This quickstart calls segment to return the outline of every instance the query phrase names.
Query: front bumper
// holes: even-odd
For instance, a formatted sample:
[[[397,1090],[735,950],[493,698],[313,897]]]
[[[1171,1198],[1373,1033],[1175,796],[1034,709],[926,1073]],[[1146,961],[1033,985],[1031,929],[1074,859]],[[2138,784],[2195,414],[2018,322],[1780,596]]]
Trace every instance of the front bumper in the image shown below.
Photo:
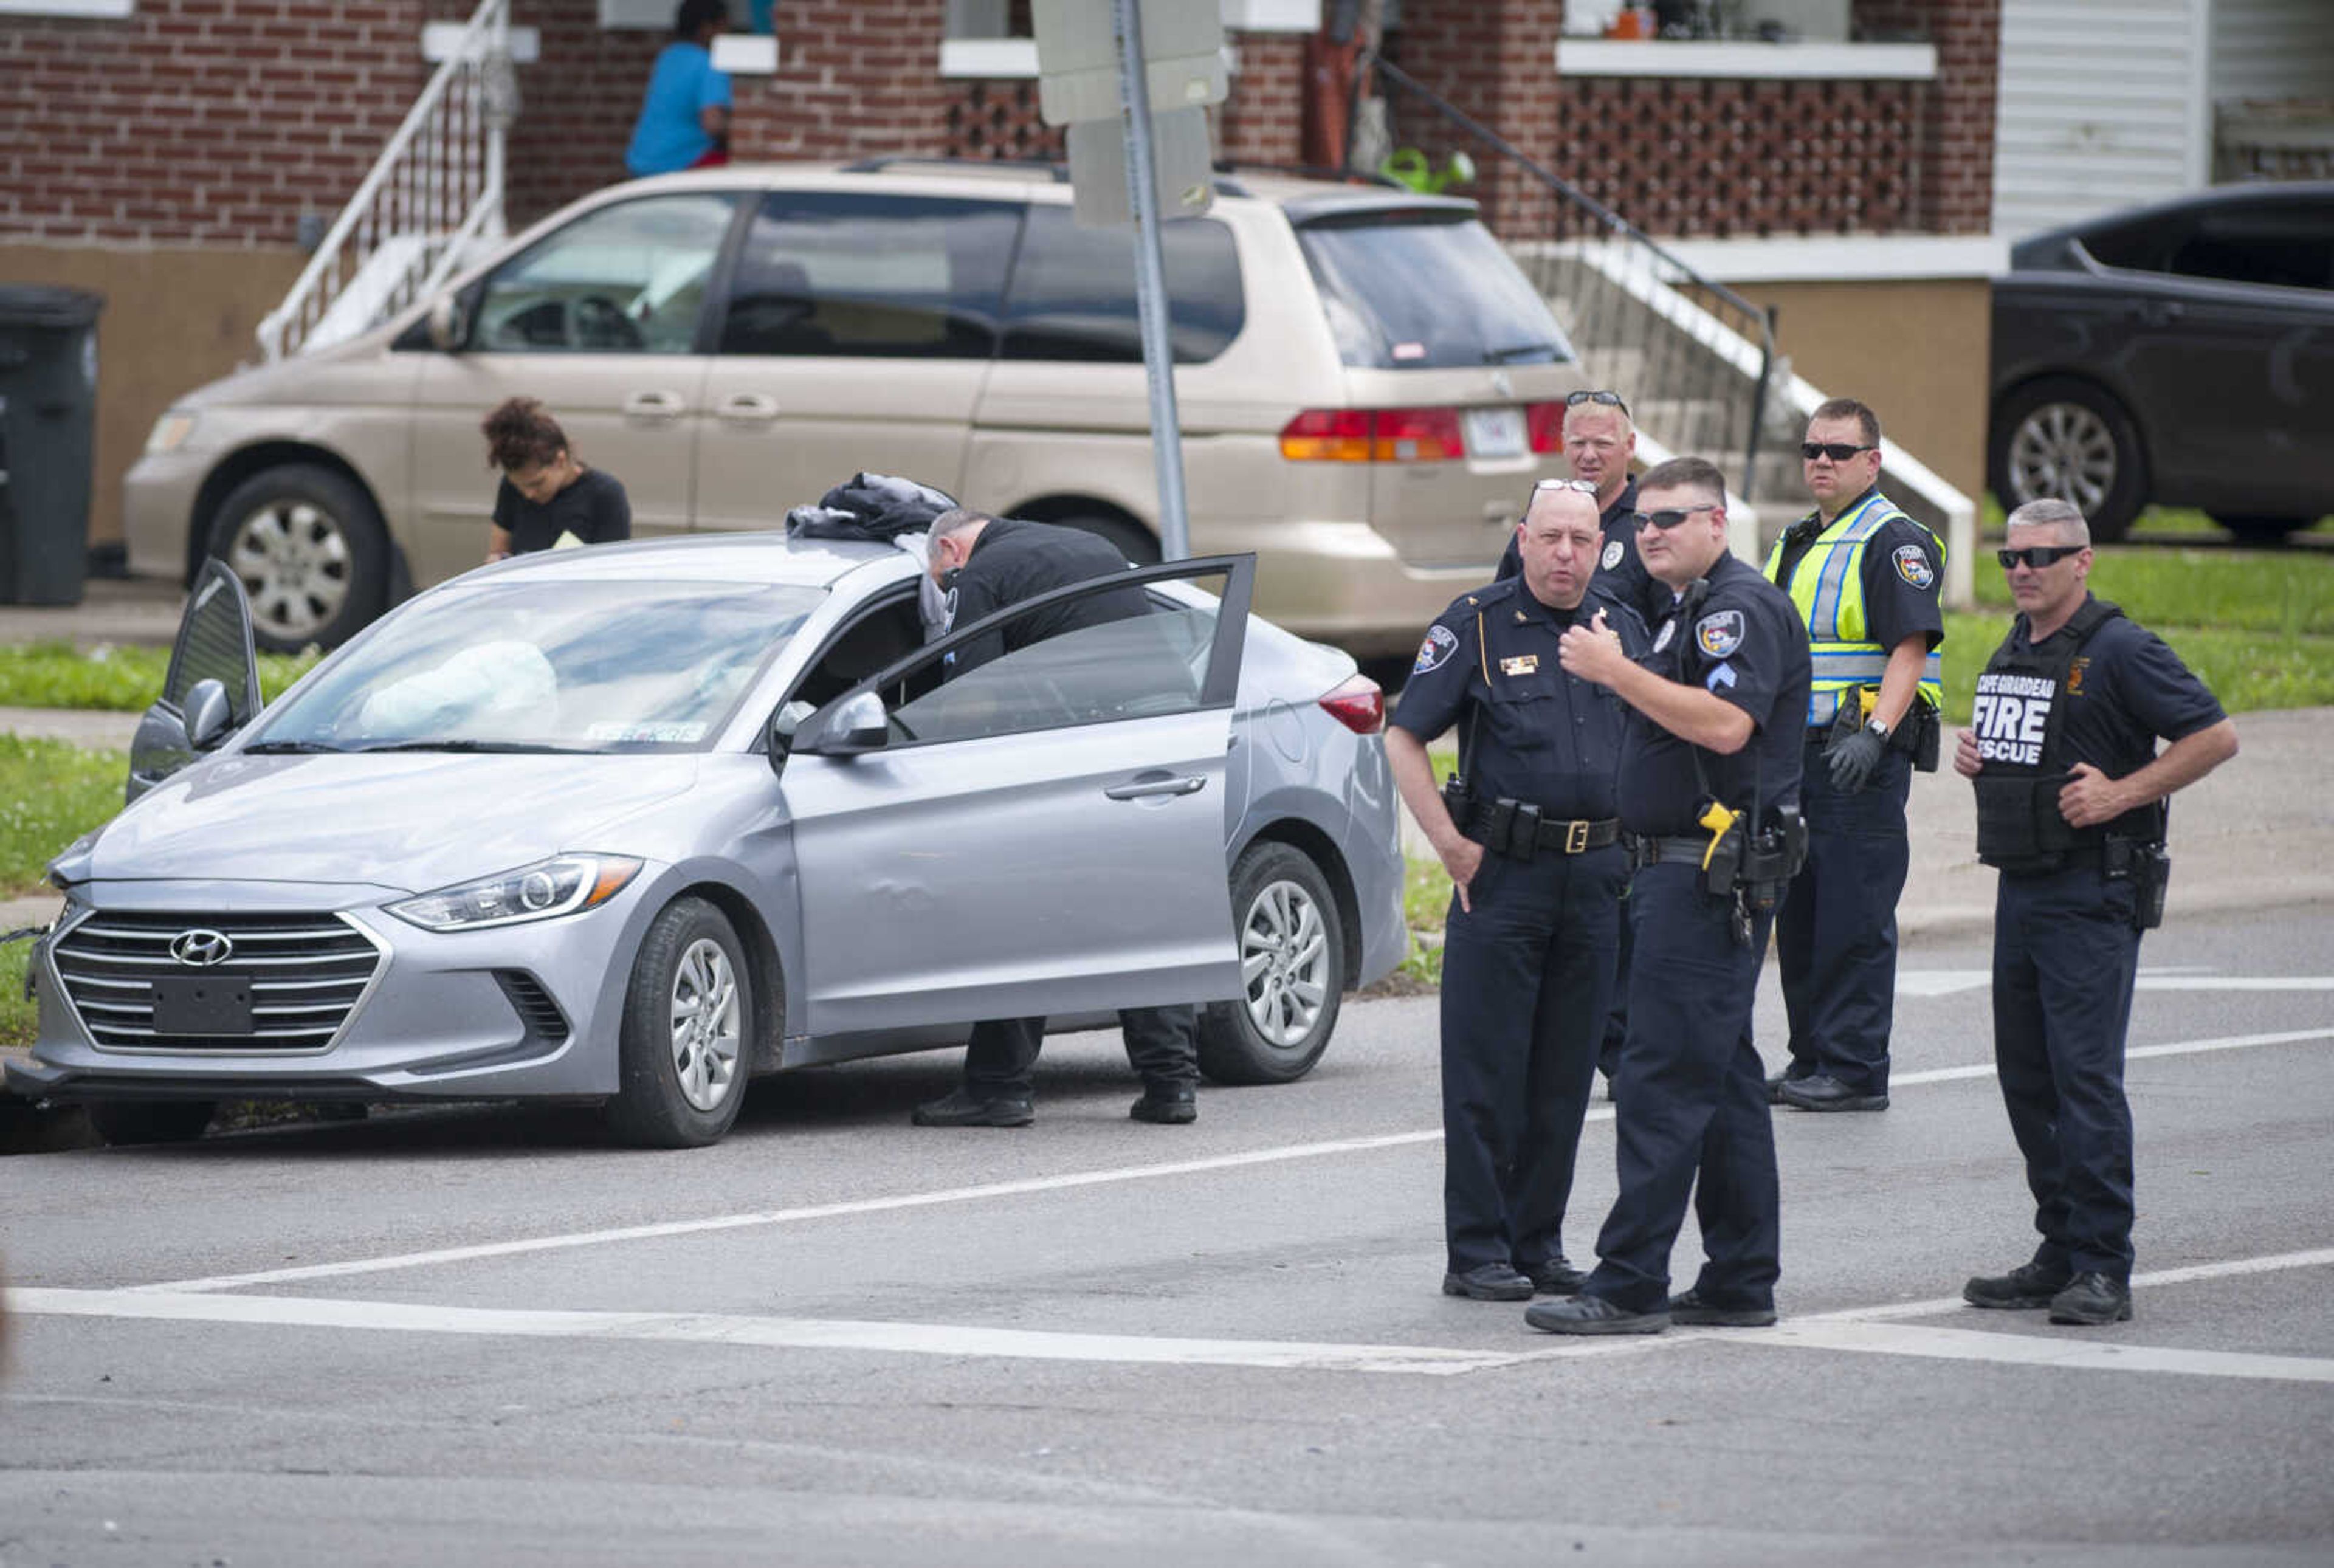
[[[133,575],[184,580],[188,573],[190,533],[195,506],[203,481],[217,459],[217,452],[183,450],[142,456],[130,469],[122,480],[122,516],[129,570]]]

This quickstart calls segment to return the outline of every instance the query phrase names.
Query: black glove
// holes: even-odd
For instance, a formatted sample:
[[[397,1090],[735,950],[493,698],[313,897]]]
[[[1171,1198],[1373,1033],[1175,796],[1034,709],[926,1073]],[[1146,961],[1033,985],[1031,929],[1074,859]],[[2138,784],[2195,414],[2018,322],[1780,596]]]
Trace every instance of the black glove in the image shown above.
[[[1836,791],[1845,794],[1859,792],[1869,783],[1886,752],[1888,738],[1881,732],[1868,726],[1831,746],[1826,755],[1831,784]]]

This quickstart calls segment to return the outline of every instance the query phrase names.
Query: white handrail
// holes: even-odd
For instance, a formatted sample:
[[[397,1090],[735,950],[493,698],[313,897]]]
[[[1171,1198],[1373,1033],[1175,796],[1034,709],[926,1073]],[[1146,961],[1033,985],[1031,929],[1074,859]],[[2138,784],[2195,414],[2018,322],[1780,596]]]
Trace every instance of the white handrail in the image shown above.
[[[507,71],[508,0],[481,0],[456,42],[281,303],[260,322],[256,332],[263,356],[271,361],[299,351],[320,320],[369,258],[388,241],[409,236],[423,242],[381,298],[392,309],[414,296],[409,286],[419,273],[428,285],[449,274],[460,244],[482,233],[496,237],[502,228],[505,109],[484,80],[489,71]],[[462,214],[458,224],[447,221],[454,210]]]

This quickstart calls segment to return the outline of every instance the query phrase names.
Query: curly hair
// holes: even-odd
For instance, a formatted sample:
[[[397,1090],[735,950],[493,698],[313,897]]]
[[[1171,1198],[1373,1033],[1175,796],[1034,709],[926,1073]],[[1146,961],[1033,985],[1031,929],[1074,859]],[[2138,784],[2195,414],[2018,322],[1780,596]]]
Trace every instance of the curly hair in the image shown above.
[[[508,470],[550,463],[570,446],[562,428],[538,399],[515,396],[495,408],[482,422],[481,430],[487,444],[489,467]]]

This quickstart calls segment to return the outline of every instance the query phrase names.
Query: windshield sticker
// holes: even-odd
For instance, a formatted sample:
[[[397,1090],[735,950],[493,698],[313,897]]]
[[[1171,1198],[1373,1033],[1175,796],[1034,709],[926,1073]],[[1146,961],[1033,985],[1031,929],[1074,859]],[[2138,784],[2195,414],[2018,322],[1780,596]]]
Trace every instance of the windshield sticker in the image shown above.
[[[612,721],[600,721],[589,724],[584,736],[590,742],[606,744],[690,744],[702,740],[709,726],[701,722],[680,722],[633,724]]]
[[[1391,358],[1396,361],[1425,359],[1427,352],[1426,345],[1418,341],[1404,341],[1394,344],[1391,349]]]

